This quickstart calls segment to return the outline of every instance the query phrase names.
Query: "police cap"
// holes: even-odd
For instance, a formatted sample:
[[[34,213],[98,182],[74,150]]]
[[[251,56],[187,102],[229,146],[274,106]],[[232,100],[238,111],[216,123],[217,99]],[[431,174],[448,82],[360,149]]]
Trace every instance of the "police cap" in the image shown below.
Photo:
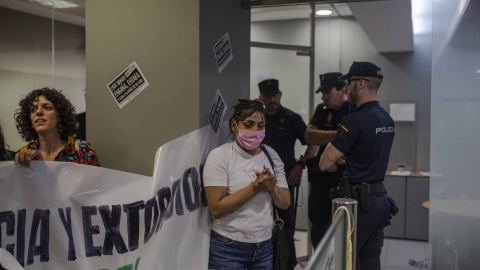
[[[325,94],[329,93],[332,88],[333,90],[333,87],[337,87],[337,91],[344,87],[346,84],[344,80],[340,78],[343,74],[339,72],[332,72],[330,73],[320,74],[320,80],[321,84],[319,88],[314,92],[317,93],[321,92]]]
[[[259,83],[258,84],[261,96],[265,96],[267,95],[280,93],[278,80],[274,79],[268,79],[264,80]]]
[[[341,77],[343,79],[349,79],[353,76],[370,77],[375,77],[383,80],[383,76],[381,72],[381,68],[374,64],[370,62],[353,62],[348,73]]]

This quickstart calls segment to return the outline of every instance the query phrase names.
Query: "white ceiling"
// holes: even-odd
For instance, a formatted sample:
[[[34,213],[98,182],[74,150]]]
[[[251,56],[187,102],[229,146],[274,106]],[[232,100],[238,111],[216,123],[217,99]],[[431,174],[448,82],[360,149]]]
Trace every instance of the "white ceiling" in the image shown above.
[[[32,14],[43,17],[50,18],[52,17],[52,9],[41,5],[30,0],[0,0],[0,6],[19,11]],[[69,2],[73,2],[79,6],[75,8],[55,9],[54,16],[56,20],[64,22],[81,26],[85,26],[85,0],[69,0]]]
[[[411,0],[392,0],[390,1],[381,1],[354,3],[348,4],[356,19],[360,24],[369,38],[376,48],[378,52],[382,53],[397,52],[410,52],[414,50],[413,37],[413,28]]]
[[[316,10],[328,9],[334,12],[328,16],[316,16],[316,18],[327,17],[341,17],[354,16],[357,21],[362,27],[379,53],[402,52],[410,52],[414,50],[413,41],[413,28],[411,6],[411,0],[391,0],[387,1],[376,1],[327,4],[319,4],[315,5]],[[252,22],[281,20],[298,19],[306,19],[310,17],[310,5],[297,5],[295,6],[263,7],[252,8],[252,13],[251,18]]]
[[[320,16],[323,17],[341,17],[354,16],[379,52],[398,52],[413,51],[413,31],[411,7],[411,0],[390,0],[388,1],[375,1],[350,3],[316,4],[316,10],[325,9],[330,9],[333,13],[328,16]],[[310,5],[288,5],[290,6],[268,7],[256,7],[251,9],[251,16],[252,22],[277,20],[283,20],[309,18],[310,14]],[[0,0],[0,6],[48,18],[52,18],[52,9],[34,2],[34,0]],[[54,15],[56,20],[82,26],[85,26],[85,0],[68,0],[80,6],[76,8],[55,9]]]
[[[287,5],[289,6],[269,7],[255,7],[251,8],[251,22],[268,21],[280,20],[299,19],[306,19],[310,17],[310,5]],[[316,17],[339,17],[353,16],[353,14],[346,3],[336,3],[334,4],[319,4],[315,5],[316,11],[321,10],[328,10],[332,11],[332,14],[327,16],[320,16],[316,15]]]

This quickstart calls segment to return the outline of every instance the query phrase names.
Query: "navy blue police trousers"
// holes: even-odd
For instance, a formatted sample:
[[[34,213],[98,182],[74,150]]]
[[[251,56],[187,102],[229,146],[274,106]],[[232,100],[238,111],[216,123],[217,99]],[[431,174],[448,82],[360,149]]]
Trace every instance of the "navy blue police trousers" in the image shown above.
[[[383,233],[384,229],[387,224],[390,211],[390,205],[386,195],[374,195],[376,196],[369,195],[369,209],[364,210],[359,206],[357,212],[357,249],[359,261],[357,259],[357,265],[360,265],[360,270],[380,270],[380,259],[381,249],[383,245],[384,234]]]

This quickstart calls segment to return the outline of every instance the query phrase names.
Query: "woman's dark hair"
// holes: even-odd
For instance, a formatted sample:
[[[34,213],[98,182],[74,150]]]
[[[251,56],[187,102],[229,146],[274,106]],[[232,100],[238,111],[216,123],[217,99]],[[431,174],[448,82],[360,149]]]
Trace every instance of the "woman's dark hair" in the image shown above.
[[[232,116],[229,121],[229,125],[231,124],[232,120],[235,120],[237,124],[240,121],[242,121],[256,113],[261,113],[264,119],[266,119],[266,115],[264,103],[261,100],[257,99],[253,100],[245,99],[238,99],[238,103],[233,107],[234,112],[233,112]],[[232,129],[229,131],[233,134],[234,133]]]
[[[57,127],[61,140],[67,140],[69,136],[75,134],[76,130],[75,108],[67,98],[59,90],[46,87],[41,89],[33,90],[23,99],[19,102],[20,109],[17,109],[14,117],[16,121],[17,131],[21,134],[23,141],[30,142],[38,139],[38,134],[34,129],[30,117],[30,109],[34,101],[38,101],[38,97],[42,96],[53,104],[57,113],[58,121]]]

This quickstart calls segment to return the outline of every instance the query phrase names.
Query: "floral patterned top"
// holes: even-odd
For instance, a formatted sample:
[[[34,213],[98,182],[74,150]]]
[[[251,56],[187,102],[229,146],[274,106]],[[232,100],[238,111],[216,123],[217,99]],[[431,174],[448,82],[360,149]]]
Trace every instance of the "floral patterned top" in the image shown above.
[[[59,152],[54,161],[67,162],[71,162],[90,165],[95,166],[100,166],[97,156],[91,145],[87,141],[83,140],[78,140],[78,150],[75,144],[75,140],[74,137],[68,137],[68,140],[61,151]],[[38,150],[39,146],[38,139],[21,148],[17,151],[20,152],[25,151],[30,149],[34,150]]]

